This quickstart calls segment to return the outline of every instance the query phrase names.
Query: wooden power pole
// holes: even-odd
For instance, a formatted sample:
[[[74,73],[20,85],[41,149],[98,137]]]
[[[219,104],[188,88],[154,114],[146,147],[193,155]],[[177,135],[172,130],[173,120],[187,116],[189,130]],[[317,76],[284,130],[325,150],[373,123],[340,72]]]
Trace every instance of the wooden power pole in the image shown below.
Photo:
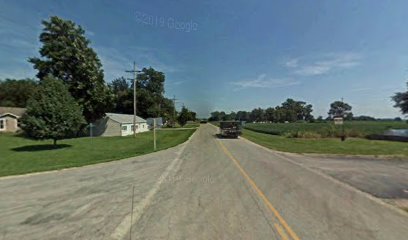
[[[133,63],[133,70],[129,70],[125,72],[132,73],[133,73],[133,96],[133,105],[134,110],[133,122],[133,136],[136,137],[136,125],[137,107],[136,89],[137,75],[137,73],[141,71],[137,71],[136,67],[136,63],[134,61]]]

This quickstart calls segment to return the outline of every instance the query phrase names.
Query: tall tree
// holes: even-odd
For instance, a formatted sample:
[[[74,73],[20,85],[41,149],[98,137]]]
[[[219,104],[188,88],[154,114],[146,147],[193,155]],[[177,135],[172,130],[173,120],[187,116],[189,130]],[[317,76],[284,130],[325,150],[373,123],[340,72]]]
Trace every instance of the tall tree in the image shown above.
[[[336,102],[331,103],[329,113],[328,111],[329,118],[339,117],[343,117],[348,120],[351,120],[353,116],[352,111],[351,113],[352,108],[350,105],[342,101],[334,101]]]
[[[165,76],[163,72],[157,71],[151,67],[147,68],[143,68],[137,79],[137,93],[138,111],[142,117],[159,117],[161,114],[161,108],[164,101],[164,88]]]
[[[296,101],[292,99],[288,98],[285,102],[282,103],[282,107],[286,112],[286,117],[285,121],[293,122],[299,120],[304,120],[308,121],[313,119],[313,116],[311,115],[312,109],[312,105],[310,104],[306,104],[306,102],[302,101]]]
[[[250,117],[248,116],[250,116],[249,112],[245,111],[238,111],[235,119],[239,121],[249,121]]]
[[[128,114],[132,114],[133,112],[133,91],[130,87],[130,85],[126,80],[124,77],[119,77],[121,78],[114,79],[109,85],[113,94],[114,94],[114,112],[119,113]]]
[[[187,122],[188,121],[194,121],[196,116],[196,113],[191,111],[187,108],[183,106],[178,117],[178,122],[179,120],[180,125],[184,126]]]
[[[101,63],[95,51],[89,46],[90,42],[85,36],[85,32],[83,28],[71,21],[62,19],[53,15],[48,21],[42,21],[44,28],[40,36],[40,40],[42,44],[40,51],[41,58],[30,58],[29,60],[38,71],[37,77],[41,80],[49,74],[51,74],[65,83],[68,87],[70,93],[82,108],[84,116],[87,122],[92,122],[104,116],[105,112],[111,108],[111,95],[104,81],[104,76]]]
[[[252,110],[250,114],[250,120],[256,122],[260,122],[265,120],[265,113],[263,109],[261,108],[256,108]]]
[[[399,108],[402,113],[404,114],[408,114],[408,91],[404,92],[399,92],[395,94],[392,98],[395,102],[395,103],[394,107]],[[408,86],[408,83],[407,84]]]
[[[276,121],[275,116],[275,109],[271,107],[270,107],[265,110],[266,120],[269,121],[274,122]]]
[[[24,79],[20,80],[12,79],[7,79],[0,82],[0,106],[11,107],[26,107],[28,99],[36,92],[38,85],[37,81],[30,79]]]
[[[53,139],[56,146],[57,140],[75,136],[79,130],[81,126],[85,123],[80,106],[76,102],[70,94],[63,82],[50,76],[48,76],[43,78],[39,86],[38,90],[29,100],[26,113],[21,117],[21,126],[27,136],[36,139]]]

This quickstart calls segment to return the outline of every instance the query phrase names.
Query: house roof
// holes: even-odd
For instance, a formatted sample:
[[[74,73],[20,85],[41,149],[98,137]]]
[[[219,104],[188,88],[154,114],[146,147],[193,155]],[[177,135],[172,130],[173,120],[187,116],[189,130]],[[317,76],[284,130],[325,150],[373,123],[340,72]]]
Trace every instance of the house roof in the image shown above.
[[[9,114],[16,116],[16,117],[20,117],[25,113],[26,109],[26,108],[9,107],[0,107],[0,116],[6,115]]]
[[[122,124],[129,123],[127,124],[132,124],[133,122],[133,116],[135,115],[126,114],[110,113],[106,113],[106,116],[115,121]],[[146,123],[146,120],[138,116],[136,116],[136,123]]]

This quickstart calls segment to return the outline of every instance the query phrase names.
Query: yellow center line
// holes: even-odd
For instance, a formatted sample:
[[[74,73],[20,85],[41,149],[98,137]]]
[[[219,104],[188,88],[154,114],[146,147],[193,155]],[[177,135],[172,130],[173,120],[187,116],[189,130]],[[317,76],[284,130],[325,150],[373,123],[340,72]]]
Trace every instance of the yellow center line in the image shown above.
[[[220,145],[225,154],[234,162],[236,166],[244,177],[254,189],[267,206],[273,213],[286,230],[291,237],[295,240],[300,240],[300,239],[296,234],[289,226],[283,218],[279,213],[273,206],[262,191],[259,188],[251,178],[246,172],[240,164],[239,162],[224,145],[221,141],[217,141]]]
[[[282,240],[288,240],[288,238],[286,234],[282,228],[279,224],[275,223],[274,225],[277,230],[277,231],[279,234]]]

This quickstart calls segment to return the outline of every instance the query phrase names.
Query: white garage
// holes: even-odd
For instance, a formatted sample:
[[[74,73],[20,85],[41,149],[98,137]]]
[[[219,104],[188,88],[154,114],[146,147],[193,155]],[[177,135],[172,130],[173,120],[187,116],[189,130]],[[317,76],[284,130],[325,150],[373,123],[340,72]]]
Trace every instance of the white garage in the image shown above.
[[[94,123],[93,132],[93,136],[125,136],[133,134],[133,115],[127,114],[110,113],[106,113],[106,116]],[[144,132],[149,131],[148,125],[146,120],[142,118],[137,116],[136,119],[136,133]]]

